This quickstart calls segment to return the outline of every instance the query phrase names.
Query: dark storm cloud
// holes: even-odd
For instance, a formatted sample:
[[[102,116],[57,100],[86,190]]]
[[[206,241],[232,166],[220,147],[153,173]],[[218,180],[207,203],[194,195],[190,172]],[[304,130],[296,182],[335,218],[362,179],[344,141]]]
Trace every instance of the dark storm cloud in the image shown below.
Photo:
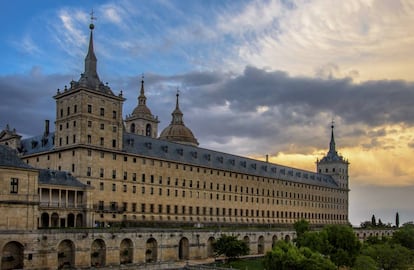
[[[42,74],[37,66],[28,74],[0,76],[0,91],[1,95],[0,112],[0,127],[4,128],[7,123],[11,128],[15,128],[21,134],[34,135],[43,132],[43,124],[44,120],[49,119],[53,123],[55,116],[55,103],[52,97],[56,92],[57,87],[63,89],[65,83],[67,84],[71,78],[70,76],[58,75],[50,75],[46,76]]]
[[[154,115],[158,115],[161,122],[159,132],[170,123],[171,113],[175,106],[175,93],[179,87],[181,94],[180,103],[186,125],[192,129],[202,146],[207,147],[214,144],[223,146],[224,151],[234,152],[235,142],[250,140],[255,143],[244,146],[244,152],[239,154],[255,153],[287,151],[306,153],[321,147],[326,148],[329,137],[329,123],[332,117],[340,124],[337,132],[345,138],[340,146],[354,145],[362,138],[370,139],[360,143],[365,148],[379,147],[378,139],[388,134],[382,125],[403,123],[407,126],[413,125],[414,108],[411,103],[414,98],[414,84],[401,81],[373,81],[355,84],[349,79],[323,79],[303,77],[292,77],[282,71],[269,71],[252,67],[246,67],[243,73],[237,76],[229,73],[209,72],[200,71],[168,76],[157,74],[145,74],[145,89],[147,97],[147,104]],[[2,76],[0,80],[1,101],[0,108],[0,126],[4,127],[8,123],[22,134],[36,135],[43,131],[43,120],[50,119],[53,123],[55,116],[55,103],[52,98],[57,88],[61,88],[73,78],[65,75],[44,75],[35,67],[30,74]],[[128,77],[107,78],[115,94],[122,90],[127,100],[124,105],[124,114],[130,114],[137,103],[137,98],[141,84],[141,74]]]

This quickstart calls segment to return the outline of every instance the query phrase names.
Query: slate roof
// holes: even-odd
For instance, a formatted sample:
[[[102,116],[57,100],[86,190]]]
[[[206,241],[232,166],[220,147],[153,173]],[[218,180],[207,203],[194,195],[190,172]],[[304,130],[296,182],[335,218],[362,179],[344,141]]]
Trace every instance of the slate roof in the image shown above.
[[[124,132],[123,139],[123,151],[129,153],[161,159],[173,162],[180,162],[191,165],[234,172],[259,176],[261,177],[272,178],[299,183],[315,185],[333,188],[339,188],[338,184],[331,176],[294,168],[230,154],[188,145],[176,143],[135,134]],[[53,150],[53,139],[54,133],[52,132],[46,138],[42,135],[22,140],[23,154],[33,154]]]
[[[0,166],[8,167],[21,168],[28,169],[32,169],[34,168],[27,164],[19,158],[16,151],[5,145],[0,145]]]
[[[43,152],[52,150],[54,147],[54,132],[50,132],[47,136],[41,135],[40,135],[33,137],[28,138],[21,140],[21,148],[18,150],[25,155]]]
[[[84,184],[74,177],[71,173],[63,171],[58,171],[45,169],[41,169],[39,173],[39,184],[52,185],[66,186],[83,188],[88,187],[88,186]]]
[[[188,164],[210,168],[224,170],[239,173],[254,175],[262,177],[273,178],[299,183],[316,185],[334,188],[339,188],[338,183],[330,176],[299,169],[266,162],[211,150],[183,144],[176,143],[130,133],[124,133],[123,144],[124,148],[124,152],[137,154],[139,155],[162,159],[174,162],[182,162]]]

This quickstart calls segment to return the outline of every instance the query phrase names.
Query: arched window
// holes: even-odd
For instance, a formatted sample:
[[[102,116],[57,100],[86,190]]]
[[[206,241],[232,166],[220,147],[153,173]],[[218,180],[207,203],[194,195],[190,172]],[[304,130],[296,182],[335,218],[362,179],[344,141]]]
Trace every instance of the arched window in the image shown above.
[[[135,133],[135,123],[132,123],[130,127],[130,131],[131,133]]]
[[[147,124],[146,127],[146,136],[152,137],[151,136],[152,132],[152,128],[150,124]]]

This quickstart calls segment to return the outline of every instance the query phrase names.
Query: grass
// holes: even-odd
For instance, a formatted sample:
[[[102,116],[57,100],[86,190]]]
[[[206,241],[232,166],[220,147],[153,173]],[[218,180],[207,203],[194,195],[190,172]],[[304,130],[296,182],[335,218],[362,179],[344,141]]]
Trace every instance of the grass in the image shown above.
[[[243,259],[232,261],[229,263],[224,263],[226,264],[220,263],[215,263],[215,266],[242,270],[264,270],[264,267],[262,263],[263,259],[261,258],[257,258],[259,259]]]

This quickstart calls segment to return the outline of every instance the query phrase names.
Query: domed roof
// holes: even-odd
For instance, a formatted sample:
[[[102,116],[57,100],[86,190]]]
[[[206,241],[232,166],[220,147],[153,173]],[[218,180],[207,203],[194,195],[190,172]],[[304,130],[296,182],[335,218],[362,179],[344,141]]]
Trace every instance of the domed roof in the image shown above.
[[[187,127],[185,125],[183,121],[183,114],[179,108],[179,104],[178,100],[179,94],[177,93],[176,107],[172,114],[172,120],[169,126],[166,127],[161,133],[159,139],[174,142],[192,145],[193,146],[198,146],[198,141],[194,136],[191,130]]]
[[[142,78],[141,84],[141,88],[140,95],[138,98],[138,105],[133,111],[132,115],[135,116],[147,116],[151,118],[152,118],[152,114],[150,110],[146,105],[146,97],[144,91],[144,81]]]

